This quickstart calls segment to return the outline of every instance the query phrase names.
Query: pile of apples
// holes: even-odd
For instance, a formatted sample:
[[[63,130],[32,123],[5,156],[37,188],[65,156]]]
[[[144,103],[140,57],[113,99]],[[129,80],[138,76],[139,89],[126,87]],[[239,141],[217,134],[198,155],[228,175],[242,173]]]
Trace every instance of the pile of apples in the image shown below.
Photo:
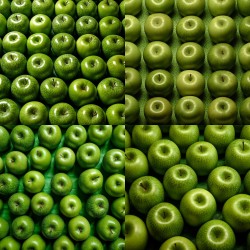
[[[124,79],[124,35],[122,21],[124,14],[124,4],[120,4],[121,1],[109,0],[60,0],[56,1],[52,0],[1,0],[0,6],[0,125],[16,124],[33,125],[41,125],[45,124],[64,125],[79,124],[83,125],[98,124],[110,124],[114,125],[125,124],[124,114],[125,110],[124,97],[125,92]]]
[[[162,250],[178,249],[201,250],[208,250],[225,249],[229,250],[240,249],[250,249],[250,125],[241,126],[225,125],[209,125],[205,126],[189,125],[173,125],[169,126],[147,125],[126,126],[127,132],[125,148],[126,196],[126,249],[133,250],[157,249]]]
[[[125,97],[127,114],[125,123],[134,124],[138,121],[139,114],[143,115],[141,120],[148,124],[198,124],[202,123],[213,124],[250,124],[250,117],[250,52],[250,2],[246,0],[229,0],[225,1],[217,0],[195,0],[191,1],[183,0],[174,1],[138,0],[127,0],[125,6],[126,15],[125,20],[125,58],[126,62],[125,75],[126,93]],[[145,91],[140,90],[145,87]]]
[[[91,125],[87,127],[79,125],[73,125],[62,131],[58,125],[42,125],[36,130],[31,130],[27,125],[17,125],[11,130],[7,130],[0,125],[0,250],[23,250],[34,249],[38,250],[53,249],[78,249],[85,250],[90,249],[107,250],[124,249],[125,241],[125,178],[124,174],[125,158],[124,150],[125,140],[125,125],[118,125],[114,127],[110,125]]]

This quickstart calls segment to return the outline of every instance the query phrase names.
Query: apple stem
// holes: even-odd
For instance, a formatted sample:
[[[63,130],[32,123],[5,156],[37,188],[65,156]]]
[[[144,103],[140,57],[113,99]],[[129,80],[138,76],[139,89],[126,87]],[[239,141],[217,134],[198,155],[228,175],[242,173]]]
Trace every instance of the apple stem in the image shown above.
[[[144,187],[143,183],[138,184],[146,191],[147,190],[145,186]]]
[[[189,79],[191,82],[192,78],[192,74],[189,75]]]
[[[243,152],[244,150],[244,139],[242,143],[243,147]]]
[[[200,150],[202,153],[202,149],[203,149],[201,144],[200,146]]]
[[[220,129],[221,129],[225,126],[222,125],[220,125]]]

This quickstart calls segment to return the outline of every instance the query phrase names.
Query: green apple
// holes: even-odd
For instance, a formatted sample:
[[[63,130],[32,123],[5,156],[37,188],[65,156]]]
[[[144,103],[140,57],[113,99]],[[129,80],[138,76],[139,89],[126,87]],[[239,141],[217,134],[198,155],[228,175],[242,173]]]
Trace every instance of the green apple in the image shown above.
[[[131,250],[145,250],[147,246],[148,240],[148,233],[147,228],[144,221],[139,217],[131,214],[132,215],[126,215],[125,218],[126,235],[125,240],[125,247]]]
[[[11,12],[14,13],[21,13],[27,16],[28,17],[32,16],[31,15],[32,8],[32,4],[30,0],[24,0],[20,1],[18,0],[14,0],[12,1],[11,2]]]
[[[163,179],[163,185],[166,192],[171,199],[177,200],[181,200],[181,199],[185,193],[192,189],[196,187],[198,183],[198,179],[196,174],[194,170],[190,167],[188,165],[182,164],[178,164],[176,165],[171,167],[166,171],[164,176]]]
[[[80,146],[77,151],[76,154],[77,164],[78,162],[79,166],[86,169],[87,168],[92,168],[96,167],[100,160],[101,154],[100,148],[95,144],[90,142],[89,142]]]
[[[131,185],[129,191],[129,196],[131,203],[135,209],[139,212],[143,214],[147,214],[150,209],[157,204],[163,202],[164,200],[164,191],[163,184],[156,178],[152,176],[144,176],[137,178]],[[137,201],[139,200],[140,202]]]
[[[73,150],[67,147],[60,147],[56,152],[54,156],[54,166],[60,171],[65,172],[63,171],[68,171],[73,168],[73,167],[75,164],[75,154]]]
[[[149,232],[150,235],[156,240],[162,242],[174,236],[176,236],[180,235],[182,231],[184,226],[184,222],[182,216],[180,212],[175,206],[170,203],[164,202],[158,204],[151,208],[147,214],[146,221],[147,228]]]
[[[181,158],[181,154],[179,149],[177,145],[172,141],[166,139],[162,139],[155,142],[149,147],[147,156],[149,164],[154,172],[158,173],[156,174],[164,175],[167,169],[179,163]]]
[[[0,156],[0,173],[3,172],[4,168],[4,162],[2,158]],[[2,207],[3,207],[3,203],[1,199],[0,200],[0,212]]]
[[[109,244],[109,249],[112,250],[121,249],[125,249],[125,239],[121,238],[119,238],[113,241]]]
[[[98,14],[100,18],[102,18],[108,16],[118,16],[119,10],[119,6],[117,2],[113,0],[103,0],[99,2],[98,7]]]
[[[107,17],[103,17],[99,22],[99,32],[101,37],[104,38],[110,35],[120,35],[121,33],[122,27],[122,23],[117,17],[113,16],[105,16]]]
[[[11,6],[9,1],[7,0],[3,0],[2,2],[1,0],[0,7],[0,13],[1,13],[7,18],[10,16],[11,12]]]
[[[80,175],[78,179],[78,185],[81,191],[86,194],[91,194],[101,190],[103,185],[103,176],[100,170],[96,169],[89,169],[84,171],[80,174]]]
[[[173,31],[173,24],[172,20],[168,15],[161,13],[155,13],[148,16],[144,23],[144,31],[149,41],[160,41],[167,42],[171,38]]]
[[[180,204],[180,211],[186,223],[191,226],[199,226],[208,221],[212,219],[215,213],[217,208],[216,201],[212,194],[208,191],[204,189],[200,188],[196,188],[187,192],[182,198]]]
[[[243,123],[244,124],[249,124],[249,109],[250,99],[248,96],[247,98],[243,100],[241,104],[240,103],[239,112],[240,116]]]
[[[5,98],[0,100],[0,114],[1,112],[0,123],[2,125],[13,125],[17,124],[19,116],[20,109],[18,104],[12,100],[7,98]]]
[[[45,250],[46,248],[46,244],[44,240],[41,236],[37,234],[34,234],[31,236],[23,242],[22,246],[22,250],[34,249],[35,250]]]
[[[77,52],[80,57],[85,58],[92,55],[98,55],[100,51],[101,43],[98,37],[93,34],[84,34],[79,37],[76,42],[76,48]]]
[[[70,34],[66,33],[59,33],[55,35],[54,35],[52,39],[51,40],[51,49],[54,55],[56,56],[60,56],[64,54],[73,54],[75,50],[75,41],[74,37]]]
[[[81,250],[90,250],[94,248],[96,248],[96,250],[104,250],[103,244],[102,243],[97,237],[93,236],[89,236],[81,245]]]
[[[196,236],[196,244],[199,250],[200,249],[205,249],[203,250],[214,249],[224,248],[230,250],[236,249],[235,248],[236,242],[236,238],[234,232],[230,226],[225,222],[221,220],[211,220],[202,225],[199,229]]]
[[[39,84],[37,80],[32,76],[28,75],[21,75],[14,79],[14,80],[11,85],[11,92],[13,97],[20,103],[25,103],[36,100],[39,92]]]
[[[239,25],[239,32],[242,39],[246,42],[250,42],[250,38],[249,34],[250,28],[250,20],[249,16],[245,16],[247,17],[244,17],[241,21]]]
[[[11,195],[9,199],[8,200],[8,207],[11,213],[12,214],[18,216],[25,215],[28,211],[30,207],[30,197],[23,193],[16,193],[12,195]]]
[[[202,20],[202,19],[197,16],[187,16],[185,17],[184,17],[177,23],[176,30],[177,35],[181,42],[199,42],[204,39],[205,33],[205,26]]]
[[[0,23],[2,24],[0,30],[0,36],[2,37],[6,34],[7,28],[7,22],[5,17],[1,12],[0,15]]]
[[[32,170],[28,172],[23,176],[23,185],[25,190],[30,193],[37,193],[41,192],[45,185],[45,179],[44,175],[40,172],[38,171]]]
[[[76,119],[76,112],[74,108],[69,104],[65,102],[59,102],[61,103],[57,103],[52,106],[49,111],[49,120],[51,124],[58,125],[62,127],[67,127],[75,123]]]
[[[250,142],[249,140],[241,139],[237,139],[233,141],[232,141],[227,148],[225,154],[225,164],[235,169],[240,174],[245,174],[250,168],[249,164],[248,163],[250,159],[250,156],[248,151],[250,150]]]
[[[3,37],[2,43],[2,47],[5,52],[8,52],[15,51],[19,52],[23,54],[26,52],[26,47],[27,39],[25,35],[17,31],[12,31],[8,33]]]
[[[90,230],[91,230],[89,221],[84,217],[82,216],[77,216],[69,220],[68,227],[69,234],[72,239],[76,241],[83,241],[87,239],[90,235]]]
[[[47,78],[52,75],[53,67],[53,62],[51,58],[48,55],[40,53],[35,53],[37,54],[34,54],[28,59],[27,64],[27,70],[30,75],[34,77],[38,80],[43,80],[46,78]]]
[[[8,235],[9,231],[9,225],[8,221],[3,218],[0,218],[0,239],[2,239],[6,237]]]
[[[132,131],[132,140],[135,146],[140,150],[145,153],[147,153],[148,150],[151,145],[152,144],[156,141],[160,140],[162,137],[162,133],[160,128],[157,124],[156,126],[152,125],[135,125]]]
[[[16,217],[12,222],[11,227],[12,235],[18,240],[25,240],[31,236],[33,234],[35,225],[34,226],[34,222],[32,218],[26,215],[22,215],[24,216]]]
[[[53,193],[59,196],[63,196],[67,195],[71,192],[73,185],[71,178],[66,174],[64,173],[58,173],[54,175],[51,180],[51,189]]]
[[[71,239],[67,236],[65,235],[63,235],[61,236],[55,240],[53,244],[53,248],[54,250],[69,249],[74,249],[74,244]]]
[[[250,68],[248,64],[249,64],[250,57],[249,53],[248,49],[249,50],[250,43],[247,43],[245,44],[240,48],[238,56],[239,61],[241,66],[245,71],[250,70]]]
[[[108,214],[109,206],[109,202],[107,198],[104,195],[100,194],[94,194],[89,197],[86,202],[86,211],[89,216],[93,218],[101,218]]]
[[[125,197],[123,196],[124,197],[120,197],[114,200],[111,205],[111,211],[112,213],[116,218],[120,220],[124,220],[125,218]]]
[[[209,11],[212,16],[226,15],[230,16],[234,11],[236,6],[236,1],[234,0],[227,0],[223,1],[217,0],[209,0],[207,4]]]
[[[123,171],[125,166],[125,158],[124,151],[119,149],[109,149],[105,154],[103,158],[102,164],[102,168],[108,173],[117,173]]]
[[[17,192],[19,184],[19,180],[13,174],[7,173],[4,173],[0,174],[0,195],[3,196],[9,196]]]
[[[98,235],[102,240],[107,241],[113,241],[117,239],[119,237],[121,229],[121,226],[118,220],[112,216],[108,215],[105,216],[97,221],[96,227],[96,231]]]
[[[244,125],[241,129],[240,137],[241,139],[245,139],[250,140],[249,133],[250,126],[248,125]]]
[[[67,14],[73,17],[75,16],[76,10],[76,5],[74,1],[72,0],[58,0],[55,4],[55,14],[58,15],[63,14]]]
[[[204,141],[199,141],[194,143],[190,146],[189,147],[186,152],[186,161],[188,166],[192,167],[198,176],[205,176],[209,174],[217,165],[218,161],[218,154],[216,148],[211,143]]]
[[[55,77],[49,77],[51,78],[47,78],[41,83],[40,88],[40,93],[42,98],[46,103],[52,105],[61,102],[61,101],[65,100],[66,97],[68,92],[68,88],[66,84],[62,79]]]
[[[6,169],[7,169],[9,173],[11,173],[15,175],[20,175],[25,174],[28,168],[28,161],[27,157],[24,153],[17,151],[12,151],[7,154],[6,155],[5,161]]]
[[[64,142],[65,146],[69,147],[75,150],[76,149],[80,146],[86,142],[87,138],[87,133],[86,128],[80,125],[71,125],[66,131],[64,135]]]
[[[199,140],[199,135],[200,135],[199,131],[199,127],[196,125],[171,125],[169,129],[169,136],[172,141],[176,144],[182,153],[185,153],[188,147]]]
[[[5,127],[1,126],[0,127],[0,152],[3,152],[9,149],[10,145],[10,135],[8,131]]]
[[[1,240],[0,243],[0,249],[2,250],[7,249],[5,250],[10,250],[14,249],[19,250],[21,249],[21,243],[12,236],[7,236]]]
[[[40,127],[39,125],[38,133],[39,145],[44,147],[50,150],[56,149],[58,146],[62,138],[62,133],[60,127],[56,125],[41,125]]]
[[[54,69],[57,76],[62,79],[66,81],[73,80],[77,75],[80,69],[80,64],[78,60],[74,55],[70,54],[63,54],[56,59],[54,63]]]
[[[97,4],[92,0],[81,0],[77,3],[76,8],[77,16],[80,17],[84,16],[88,16],[97,17]]]
[[[142,78],[138,70],[131,67],[126,67],[125,70],[125,94],[134,95],[140,92],[141,87],[142,83]],[[154,86],[151,87],[151,80],[153,77],[151,79],[151,75],[154,73],[150,74],[150,72],[147,76],[145,84],[145,86],[149,92],[148,88],[149,90],[150,88],[150,93],[153,93],[154,95],[154,89],[153,91]],[[159,76],[160,80],[156,82],[158,83],[159,82],[159,87],[163,86],[161,84],[164,80],[166,78],[160,77]],[[158,79],[157,77],[155,78]]]
[[[7,29],[9,32],[13,31],[17,31],[23,33],[25,35],[27,35],[29,31],[29,20],[27,16],[23,14],[19,13],[15,13],[11,15],[10,15],[7,20]]]
[[[122,174],[111,174],[106,180],[104,186],[106,193],[112,197],[120,197],[124,196],[125,192],[125,176]]]
[[[44,14],[51,18],[54,14],[54,1],[52,0],[34,0],[32,3],[32,11],[33,15],[42,14]]]
[[[191,124],[197,124],[201,123],[204,119],[205,112],[205,108],[204,104],[201,99],[195,96],[184,96],[178,100],[175,106],[175,115],[178,123],[186,125]]]
[[[73,17],[67,14],[58,14],[60,15],[56,15],[52,21],[52,29],[54,34],[63,33],[67,33],[73,35],[75,28],[75,21]]]
[[[126,130],[124,125],[119,125],[115,126],[112,133],[111,140],[112,143],[115,147],[120,149],[124,149],[125,145],[125,132]]]
[[[133,16],[137,16],[142,10],[142,0],[124,0],[125,9],[126,14],[133,15]]]
[[[235,138],[235,130],[233,125],[208,125],[205,127],[204,134],[204,140],[209,142],[214,145],[217,150],[218,153],[220,154],[224,154],[225,151],[228,146]]]
[[[205,87],[205,79],[203,75],[198,71],[192,70],[184,70],[178,74],[176,81],[176,87],[178,91],[178,93],[182,96],[194,96],[198,97],[202,95],[204,93]]]
[[[110,36],[106,36],[102,41],[102,43],[101,45],[104,56],[108,59],[113,56],[116,55],[124,55],[126,50],[125,44],[125,40],[122,36],[116,35],[108,35]],[[137,54],[136,55],[136,59],[138,56],[138,50],[135,48]],[[127,66],[129,66],[128,64]]]
[[[106,115],[102,107],[99,106],[95,104],[87,104],[80,108],[77,113],[77,118],[78,124],[83,125],[90,125],[101,124],[105,124],[106,122]]]
[[[250,184],[249,186],[250,181],[249,183],[250,177],[250,171],[248,171],[245,176],[243,180],[244,188],[247,194],[250,194]]]
[[[51,155],[50,151],[46,148],[41,146],[36,146],[31,150],[29,156],[30,154],[30,160],[31,166],[35,169],[40,171],[44,171],[48,169],[50,165],[51,161]]]
[[[10,96],[11,84],[10,80],[4,75],[0,74],[0,99],[6,98]]]
[[[79,197],[75,195],[71,194],[73,195],[67,195],[62,198],[59,205],[60,211],[64,216],[68,218],[72,218],[78,216],[80,212],[82,209],[82,203]]]
[[[222,202],[226,201],[226,200],[235,195],[240,191],[241,185],[241,178],[238,172],[234,169],[230,167],[226,166],[222,166],[215,168],[209,175],[207,181],[209,191],[211,192],[217,201]]]
[[[234,231],[239,232],[248,232],[250,228],[250,215],[249,211],[250,205],[250,195],[246,194],[237,194],[227,200],[224,204],[222,210],[222,214],[225,221],[232,227]]]
[[[106,116],[107,118],[108,124],[113,125],[120,125],[125,124],[125,104],[121,103],[118,103],[111,105],[107,108],[106,112]]]
[[[3,55],[0,62],[2,71],[6,77],[13,79],[20,75],[21,75],[25,72],[26,66],[27,61],[25,56],[22,53],[13,51],[12,52],[8,52]]]
[[[134,96],[126,94],[125,97],[125,120],[126,124],[135,124],[138,119],[140,111],[140,107],[139,102]]]
[[[94,17],[90,16],[81,16],[76,22],[76,30],[77,34],[79,37],[86,34],[94,34],[96,35],[98,31],[98,23],[96,19]]]
[[[160,246],[159,250],[165,250],[174,248],[179,247],[177,248],[185,250],[183,249],[195,250],[197,249],[195,245],[192,241],[185,237],[181,236],[175,236],[167,240]]]
[[[54,203],[52,196],[50,194],[43,192],[39,192],[32,197],[31,202],[31,208],[33,213],[38,216],[44,216],[50,213],[53,207]]]
[[[126,182],[131,183],[138,178],[143,176],[147,176],[149,172],[148,160],[146,156],[141,150],[134,148],[129,147],[125,149],[125,170]],[[133,170],[137,169],[136,170],[136,171]]]
[[[132,42],[136,42],[139,39],[141,35],[141,25],[139,19],[132,15],[125,15],[125,17],[122,22],[122,23],[124,27],[125,33],[125,37],[126,41]]]
[[[250,15],[249,6],[250,8],[250,3],[246,0],[237,0],[237,4],[238,12],[243,16],[248,16]]]
[[[147,9],[150,14],[153,13],[162,13],[169,14],[173,11],[174,7],[174,0],[165,1],[151,0],[145,0],[145,5]]]
[[[236,103],[231,99],[227,97],[219,97],[215,99],[209,104],[207,112],[210,124],[219,124],[221,125],[226,124],[234,124],[235,121],[237,117],[237,114],[238,112]]]
[[[43,218],[41,225],[41,231],[45,238],[50,239],[55,239],[59,238],[62,234],[65,226],[65,224],[63,220],[59,215],[55,214],[49,214]]]
[[[51,31],[51,29],[52,23],[50,19],[47,15],[41,14],[36,14],[38,15],[34,15],[30,20],[30,31],[32,34],[35,33],[43,33],[47,35],[49,35]]]
[[[115,55],[111,57],[110,57],[107,62],[107,68],[110,76],[116,78],[121,79],[119,80],[124,80],[125,76],[125,56],[123,55]]]
[[[181,16],[187,16],[192,15],[199,16],[204,12],[205,6],[205,0],[192,0],[194,1],[179,0],[177,3],[177,7],[178,11]]]
[[[244,96],[249,97],[250,95],[250,87],[249,89],[250,83],[249,84],[250,80],[250,71],[246,71],[248,72],[243,73],[242,78],[241,76],[240,87]]]

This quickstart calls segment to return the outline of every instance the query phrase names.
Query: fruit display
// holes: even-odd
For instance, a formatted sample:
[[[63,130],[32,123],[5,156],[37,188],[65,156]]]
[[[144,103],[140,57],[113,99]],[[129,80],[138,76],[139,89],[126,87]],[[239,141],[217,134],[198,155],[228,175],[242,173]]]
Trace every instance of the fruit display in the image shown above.
[[[108,125],[92,125],[88,126],[72,125],[66,129],[62,129],[57,125],[42,125],[34,131],[25,125],[18,125],[9,131],[0,125],[0,250],[39,249],[39,250],[60,249],[79,249],[83,250],[92,249],[105,250],[124,249],[125,241],[125,177],[124,173],[125,159],[124,149],[125,141],[125,125],[114,126]]]
[[[230,250],[246,250],[250,248],[250,125],[239,126],[227,125],[208,125],[204,126],[192,125],[173,125],[167,126],[149,125],[126,126],[127,132],[125,153],[126,199],[126,214],[125,218],[126,234],[125,241],[126,249],[133,250],[168,250],[172,249],[207,250],[225,249]]]
[[[53,125],[68,126],[74,124],[84,125],[99,124],[109,124],[113,125],[126,124],[124,115],[125,109],[124,98],[125,94],[124,73],[125,72],[124,59],[125,42],[122,21],[124,14],[124,7],[120,0],[57,0],[19,0],[1,0],[0,6],[0,125],[12,125],[21,124],[31,126],[36,126],[49,124]]]
[[[191,1],[183,0],[174,1],[140,0],[125,0],[125,60],[126,64],[125,73],[125,106],[126,124],[160,124],[164,125],[171,124],[226,124],[239,124],[249,124],[249,82],[250,58],[249,54],[250,42],[250,32],[249,1],[245,0],[195,0]]]

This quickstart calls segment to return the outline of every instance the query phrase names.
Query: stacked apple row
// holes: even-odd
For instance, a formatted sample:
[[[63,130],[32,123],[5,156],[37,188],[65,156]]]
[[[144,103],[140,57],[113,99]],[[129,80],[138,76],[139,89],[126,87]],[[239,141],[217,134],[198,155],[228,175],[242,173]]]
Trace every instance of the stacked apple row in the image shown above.
[[[158,3],[153,0],[145,0],[145,6],[149,16],[145,18],[144,27],[145,38],[148,42],[146,46],[142,48],[145,43],[141,35],[141,24],[139,20],[142,12],[142,1],[136,1],[131,0],[127,2],[125,30],[126,76],[125,80],[126,86],[126,105],[129,112],[126,120],[128,124],[136,123],[142,108],[147,124],[166,124],[174,121],[178,124],[197,124],[207,122],[211,124],[234,124],[239,116],[242,123],[249,124],[249,108],[250,102],[249,93],[250,56],[248,52],[250,47],[250,19],[246,10],[248,6],[246,1],[238,1],[237,10],[242,17],[239,26],[240,41],[247,42],[239,48],[238,57],[232,44],[238,39],[236,23],[232,17],[236,10],[236,1],[221,1],[211,0],[207,3],[210,14],[214,17],[208,23],[207,31],[209,40],[204,41],[206,28],[201,16],[205,14],[205,1],[194,1],[190,3],[183,1],[176,2],[177,12],[173,14],[174,10],[174,1]],[[148,99],[143,107],[140,107],[138,100],[141,96],[141,89],[144,85],[146,90]],[[174,38],[173,29],[182,45],[178,45],[174,58],[171,45]],[[143,80],[140,74],[142,53],[144,61],[149,72]],[[236,74],[236,61],[238,61],[243,72],[239,83]],[[181,15],[175,28],[170,14]],[[237,99],[239,93],[246,98],[242,101],[237,103],[232,99]],[[203,45],[211,42],[211,46],[206,55]],[[207,62],[210,68],[207,83],[204,76],[207,69]],[[175,69],[176,62],[181,72]],[[172,100],[178,98],[173,107]],[[203,103],[209,103],[207,108]],[[145,85],[141,83],[145,80]]]
[[[1,57],[0,70],[0,108],[4,115],[0,119],[0,125],[14,124],[37,125],[45,124],[68,125],[77,123],[82,125],[95,124],[125,124],[125,118],[123,114],[125,109],[124,98],[124,43],[122,22],[120,20],[124,15],[124,6],[119,1],[109,0],[98,1],[90,0],[72,1],[60,0],[55,2],[51,0],[42,1],[38,0],[34,1],[26,0],[9,2],[5,0],[0,2],[0,53]]]
[[[212,250],[219,249],[234,250],[236,246],[248,250],[250,246],[250,215],[249,211],[250,205],[250,126],[216,125],[208,125],[202,128],[195,125],[174,125],[168,126],[148,125],[126,126],[128,130],[125,147],[126,188],[128,199],[126,206],[126,226],[128,230],[126,234],[126,247],[131,250],[158,249],[162,250],[171,249],[197,249],[201,250],[208,249]]]
[[[0,242],[0,249],[37,249],[44,250],[50,247],[54,249],[93,249],[124,249],[125,189],[125,178],[124,174],[125,158],[124,152],[125,134],[125,128],[122,124],[115,127],[108,125],[93,125],[86,127],[79,125],[72,125],[66,130],[62,130],[56,125],[42,125],[35,131],[24,125],[18,125],[9,131],[0,125]]]

